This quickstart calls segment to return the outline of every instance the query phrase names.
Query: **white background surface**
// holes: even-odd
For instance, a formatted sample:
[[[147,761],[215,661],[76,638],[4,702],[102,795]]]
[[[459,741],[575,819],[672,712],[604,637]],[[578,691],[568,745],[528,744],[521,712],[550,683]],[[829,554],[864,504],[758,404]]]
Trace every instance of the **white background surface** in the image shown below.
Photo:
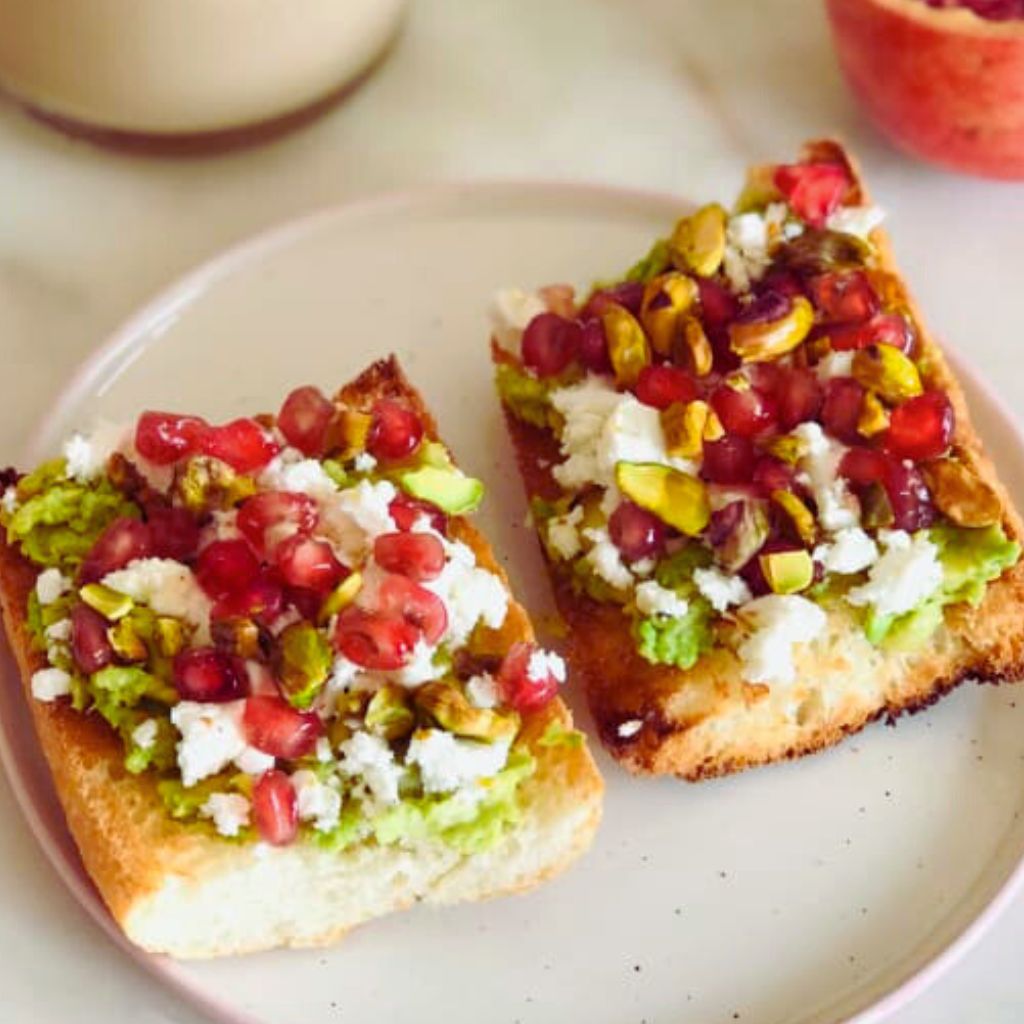
[[[732,195],[746,162],[790,154],[802,138],[834,130],[858,150],[877,198],[890,212],[897,255],[937,332],[969,357],[1013,406],[1024,399],[1024,383],[1016,372],[1021,318],[1020,237],[1024,224],[1024,187],[956,179],[907,161],[877,138],[849,101],[835,68],[822,12],[812,0],[416,0],[409,26],[385,66],[358,92],[312,127],[270,145],[213,159],[159,160],[110,154],[39,127],[13,107],[0,105],[0,290],[0,462],[17,455],[28,431],[79,360],[141,302],[186,268],[252,232],[301,212],[371,192],[458,177],[535,177],[593,181],[673,191],[698,198]],[[199,1024],[201,1019],[124,960],[72,902],[38,852],[4,784],[0,781],[0,979],[4,1022],[71,1020],[91,1024],[129,1017],[134,1024]],[[1019,966],[1024,940],[1024,905],[1017,905],[954,972],[897,1019],[899,1024],[1004,1023],[1024,1017],[1024,983]]]

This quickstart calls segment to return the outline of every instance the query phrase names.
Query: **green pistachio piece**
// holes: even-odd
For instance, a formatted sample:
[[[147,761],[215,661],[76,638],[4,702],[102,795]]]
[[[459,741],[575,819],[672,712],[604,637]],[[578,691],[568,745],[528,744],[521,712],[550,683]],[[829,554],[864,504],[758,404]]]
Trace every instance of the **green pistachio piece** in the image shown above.
[[[211,624],[211,634],[214,645],[224,651],[245,659],[259,658],[263,652],[261,641],[261,630],[254,620],[243,617],[232,617],[214,620]]]
[[[613,304],[608,307],[601,316],[611,362],[617,382],[627,387],[633,386],[644,368],[652,363],[651,348],[642,326],[628,310],[621,306]]]
[[[766,503],[760,500],[744,500],[742,506],[739,518],[734,526],[729,532],[715,547],[717,560],[728,572],[736,572],[751,559],[769,537],[769,519]]]
[[[172,489],[179,502],[196,515],[204,514],[212,510],[232,508],[257,492],[257,485],[252,478],[240,475],[227,464],[217,459],[205,456],[194,456],[176,470]]]
[[[373,416],[347,407],[337,410],[329,426],[326,437],[326,449],[332,457],[340,462],[345,462],[353,458],[365,450]]]
[[[869,244],[852,235],[821,229],[807,228],[798,236],[780,247],[776,254],[776,261],[798,272],[814,274],[863,266],[873,252]]]
[[[114,651],[122,661],[139,662],[146,660],[148,655],[148,649],[143,639],[137,631],[131,618],[127,617],[117,622],[107,630],[107,637]]]
[[[80,589],[79,595],[84,603],[98,612],[110,621],[117,621],[133,610],[134,602],[131,597],[99,583],[90,583]]]
[[[362,588],[363,580],[362,574],[357,571],[353,571],[340,583],[324,601],[318,613],[318,622],[325,625],[332,617],[351,604]]]
[[[788,311],[775,319],[751,321],[737,321],[729,326],[730,348],[745,362],[775,360],[797,348],[810,332],[814,319],[814,311],[809,301],[801,295],[791,300]]]
[[[923,387],[918,369],[914,362],[895,346],[880,343],[857,351],[853,357],[852,375],[863,387],[875,391],[883,399],[891,404],[898,404],[923,393]]]
[[[637,504],[658,516],[662,521],[688,535],[695,536],[705,528],[710,518],[710,509],[705,484],[698,479],[674,468],[658,464],[618,462],[615,471],[616,483],[622,492]]]
[[[760,556],[759,563],[764,577],[773,593],[785,595],[797,593],[807,588],[813,580],[814,571],[813,560],[809,552],[805,550],[771,552]]]
[[[683,218],[677,223],[669,242],[669,251],[673,264],[680,270],[691,271],[702,277],[708,277],[714,274],[721,265],[725,250],[727,213],[718,203],[712,203],[701,208],[690,216]]]
[[[698,300],[699,290],[692,279],[674,270],[653,279],[645,286],[640,312],[640,321],[655,350],[666,356],[672,351],[685,315]]]
[[[465,515],[477,510],[483,498],[484,486],[480,480],[467,476],[455,467],[443,468],[427,465],[419,468],[400,471],[396,474],[396,480],[405,492],[413,497],[430,503],[451,515]]]
[[[697,377],[704,377],[712,370],[714,357],[711,345],[701,321],[695,316],[686,315],[682,319],[680,328],[675,337],[672,349],[672,358],[676,364],[689,370]]]
[[[403,738],[411,733],[415,725],[415,716],[409,700],[409,691],[402,687],[394,684],[386,684],[374,693],[367,706],[365,714],[366,730],[389,741]]]
[[[788,517],[801,541],[808,545],[814,544],[817,536],[817,529],[815,517],[808,507],[798,496],[787,490],[779,489],[772,492],[771,499]]]
[[[873,391],[867,391],[864,397],[857,423],[857,432],[865,437],[871,437],[886,430],[889,424],[889,415],[888,411],[879,398]]]
[[[862,524],[869,529],[876,529],[891,526],[895,520],[894,513],[887,493],[883,485],[877,482],[871,482],[864,491],[861,502],[861,510]]]
[[[1002,503],[996,491],[971,468],[957,459],[947,458],[923,464],[922,470],[936,507],[957,525],[972,528],[993,526],[1001,522],[1003,514]]]
[[[701,458],[709,417],[716,416],[708,403],[699,399],[687,403],[675,402],[661,412],[660,417],[667,452],[673,456],[689,459],[697,459]]]
[[[186,631],[184,624],[178,619],[165,616],[156,617],[154,625],[153,638],[159,653],[166,657],[172,657],[181,651],[185,645]]]
[[[274,666],[278,681],[287,700],[296,708],[304,709],[310,706],[328,677],[332,663],[332,654],[327,640],[310,622],[299,622],[291,624],[278,636],[273,653]]]
[[[495,710],[475,708],[457,687],[450,683],[434,682],[420,687],[414,694],[415,703],[441,726],[454,734],[469,738],[492,741],[502,738],[514,736],[519,727],[519,716],[514,712],[500,713]]]

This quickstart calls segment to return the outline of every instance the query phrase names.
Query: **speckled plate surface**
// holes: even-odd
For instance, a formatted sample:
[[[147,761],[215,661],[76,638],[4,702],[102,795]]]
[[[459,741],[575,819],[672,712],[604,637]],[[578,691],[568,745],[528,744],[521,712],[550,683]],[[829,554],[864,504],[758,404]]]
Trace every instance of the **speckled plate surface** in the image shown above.
[[[631,779],[601,756],[608,787],[605,821],[594,848],[573,871],[524,896],[444,911],[417,910],[361,928],[336,948],[182,965],[127,950],[218,1020],[245,1024],[315,1024],[340,1021],[534,1022],[828,1024],[839,1020],[881,1021],[961,952],[1013,893],[1024,844],[1024,694],[1015,689],[965,686],[933,710],[889,729],[878,725],[822,756],[701,785]],[[490,485],[483,521],[521,594],[536,613],[550,607],[539,556],[523,521],[525,507],[489,381],[486,304],[497,285],[571,279],[580,284],[622,268],[677,216],[682,202],[665,197],[567,186],[445,187],[328,211],[238,248],[174,286],[124,327],[76,376],[38,434],[30,459],[50,451],[67,431],[97,416],[127,417],[147,405],[220,417],[271,407],[296,383],[314,381],[329,390],[383,352],[396,351],[434,409],[461,462]],[[82,872],[33,741],[17,686],[0,687],[3,759],[35,832],[64,880],[111,934],[117,935]],[[1014,493],[1024,491],[1024,449],[1011,418],[968,373],[965,381],[978,424]]]

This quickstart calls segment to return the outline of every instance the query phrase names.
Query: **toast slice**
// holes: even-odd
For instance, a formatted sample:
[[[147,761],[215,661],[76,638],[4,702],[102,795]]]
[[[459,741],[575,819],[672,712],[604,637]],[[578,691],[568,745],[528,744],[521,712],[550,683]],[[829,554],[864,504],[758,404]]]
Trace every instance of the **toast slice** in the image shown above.
[[[382,675],[367,671],[351,680],[353,663],[337,654],[330,678],[313,700],[282,691],[303,713],[320,718],[316,751],[286,757],[270,742],[257,741],[242,720],[248,742],[276,750],[277,758],[258,751],[245,772],[232,767],[184,788],[178,762],[132,773],[125,750],[139,748],[137,717],[113,729],[85,690],[89,710],[76,710],[66,696],[55,699],[37,674],[48,665],[26,613],[41,571],[14,543],[0,543],[0,603],[41,744],[70,828],[86,867],[108,908],[129,939],[148,950],[188,958],[240,953],[280,946],[316,946],[333,942],[355,925],[414,903],[448,904],[525,890],[563,870],[587,848],[599,823],[603,785],[589,753],[557,696],[514,715],[491,675],[513,645],[532,644],[533,632],[525,611],[508,595],[506,612],[476,626],[443,666],[420,675],[444,677],[446,692],[475,723],[502,727],[505,744],[516,729],[505,770],[513,761],[531,766],[507,795],[512,804],[488,804],[488,788],[503,775],[463,780],[454,794],[438,781],[435,796],[424,795],[427,760],[401,774],[401,802],[385,804],[358,774],[339,782],[338,765],[349,762],[345,736],[383,737],[397,763],[425,727],[432,736],[456,725],[454,744],[475,753],[485,742],[461,738],[474,730],[430,713],[421,685],[390,685],[405,730],[385,715],[371,728],[366,700],[381,689]],[[352,424],[384,399],[416,415],[428,441],[437,441],[436,424],[392,357],[376,363],[340,391],[333,403]],[[259,819],[257,790],[265,774],[289,774],[298,798],[299,832],[290,842]],[[348,808],[365,817],[418,807],[452,815],[443,828],[401,828],[394,818],[390,834],[361,827],[346,837],[340,834]],[[486,541],[462,514],[448,516],[446,550],[472,551],[478,571],[494,575],[500,596],[509,586]],[[124,442],[101,474],[115,478],[152,524],[153,494],[135,472],[125,484],[124,453],[157,482],[161,471]],[[252,658],[284,679],[280,620],[260,627],[260,649],[248,655],[251,692],[268,694],[265,671],[252,669]],[[181,800],[220,786],[231,792],[216,815],[214,805],[185,813]],[[490,687],[494,711],[469,705],[465,676],[471,672]],[[315,799],[332,787],[342,801],[313,802],[305,811],[296,772],[304,768]],[[452,807],[456,797],[477,801],[494,818],[490,825]],[[73,676],[83,674],[71,655],[57,647],[50,656]],[[141,703],[156,720],[174,711],[148,696]],[[459,770],[438,754],[431,771]],[[320,492],[321,528],[330,499]],[[179,763],[184,740],[172,728]],[[271,682],[272,702],[285,703]],[[163,795],[169,781],[177,803]],[[294,476],[289,486],[299,492],[302,481]],[[229,820],[241,805],[243,821]],[[334,709],[324,698],[333,687]],[[435,522],[437,509],[422,505]],[[159,698],[174,705],[176,693]],[[424,520],[415,529],[430,534]]]
[[[565,286],[499,295],[492,348],[506,421],[570,638],[569,663],[582,682],[603,744],[629,771],[698,780],[822,750],[874,720],[924,708],[967,678],[994,683],[1024,675],[1024,568],[1019,561],[1021,520],[976,434],[960,387],[894,267],[890,246],[855,164],[837,142],[808,143],[798,165],[753,167],[735,213],[707,206],[658,245],[619,284],[600,287],[579,304]],[[654,562],[629,564],[602,532],[626,482],[631,499],[670,527]],[[534,327],[527,368],[518,342],[531,317],[544,310],[599,323],[611,361],[601,376],[558,354],[581,344],[570,328]],[[765,321],[791,316],[801,295],[814,320],[794,328],[800,339],[765,331]],[[630,380],[629,344],[643,352],[645,358],[686,371]],[[579,389],[599,385],[625,425],[626,438]],[[655,420],[612,394],[635,389],[663,409]],[[658,466],[621,473],[615,452],[641,463],[675,464],[689,484]],[[928,420],[925,401],[896,410],[920,391],[941,393]],[[644,520],[634,515],[620,526],[631,544]],[[955,547],[962,546],[967,574],[957,578]],[[951,407],[956,424],[951,437],[942,438]],[[825,453],[815,464],[807,449],[812,441]],[[902,458],[917,443],[925,458]],[[825,431],[794,421],[824,420]],[[590,425],[578,411],[589,401]],[[861,464],[843,461],[849,447]],[[885,373],[870,362],[886,357]]]

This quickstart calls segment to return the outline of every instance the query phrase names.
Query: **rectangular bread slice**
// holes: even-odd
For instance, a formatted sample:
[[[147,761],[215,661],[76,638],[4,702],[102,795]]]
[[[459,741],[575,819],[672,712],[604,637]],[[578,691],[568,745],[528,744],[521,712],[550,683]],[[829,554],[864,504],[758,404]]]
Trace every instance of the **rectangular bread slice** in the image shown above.
[[[8,637],[17,659],[41,746],[81,858],[110,911],[129,939],[146,949],[184,958],[237,954],[280,946],[320,946],[334,941],[355,925],[414,903],[449,904],[528,889],[565,868],[588,847],[599,821],[603,785],[585,745],[544,741],[553,725],[571,730],[570,714],[558,698],[524,718],[520,740],[536,760],[536,772],[519,785],[520,821],[484,852],[464,853],[434,838],[383,846],[369,839],[335,853],[302,838],[286,846],[234,841],[171,820],[158,794],[153,773],[134,775],[125,771],[122,741],[98,714],[77,712],[66,702],[33,700],[29,679],[47,660],[33,645],[24,610],[38,574],[35,567],[10,545],[0,542],[0,599]],[[420,415],[428,438],[437,439],[436,424],[392,357],[375,363],[339,392],[338,399],[352,409],[368,411],[379,398],[394,398]],[[484,631],[483,645],[496,656],[534,635],[523,607],[511,600],[501,629]],[[479,564],[509,584],[483,536],[462,516],[451,518],[452,536],[471,547]]]
[[[1024,676],[1024,567],[1019,560],[988,585],[980,604],[947,604],[938,628],[925,643],[911,650],[894,650],[868,642],[862,609],[841,600],[826,603],[827,625],[812,642],[793,646],[797,676],[790,684],[767,684],[747,678],[735,637],[744,637],[742,613],[731,607],[719,620],[726,637],[686,670],[642,658],[621,604],[586,597],[568,563],[544,545],[554,593],[570,634],[569,661],[575,678],[582,679],[603,745],[632,773],[676,775],[694,781],[819,751],[874,720],[924,708],[968,678],[994,683]],[[986,498],[1000,502],[995,516],[1010,541],[1021,539],[1021,520],[975,433],[960,386],[896,272],[886,234],[876,226],[870,231],[871,267],[888,275],[917,337],[914,355],[925,389],[944,389],[957,417],[950,453],[990,488]],[[551,470],[566,458],[553,431],[526,421],[507,401],[503,408],[527,495],[552,503],[565,495]],[[837,142],[819,140],[805,146],[802,161],[840,165],[850,179],[844,205],[865,209],[871,202],[854,163]],[[492,340],[495,365],[524,369],[518,354]],[[771,187],[771,167],[751,169],[746,193]],[[550,308],[568,313],[564,288],[541,291]]]

